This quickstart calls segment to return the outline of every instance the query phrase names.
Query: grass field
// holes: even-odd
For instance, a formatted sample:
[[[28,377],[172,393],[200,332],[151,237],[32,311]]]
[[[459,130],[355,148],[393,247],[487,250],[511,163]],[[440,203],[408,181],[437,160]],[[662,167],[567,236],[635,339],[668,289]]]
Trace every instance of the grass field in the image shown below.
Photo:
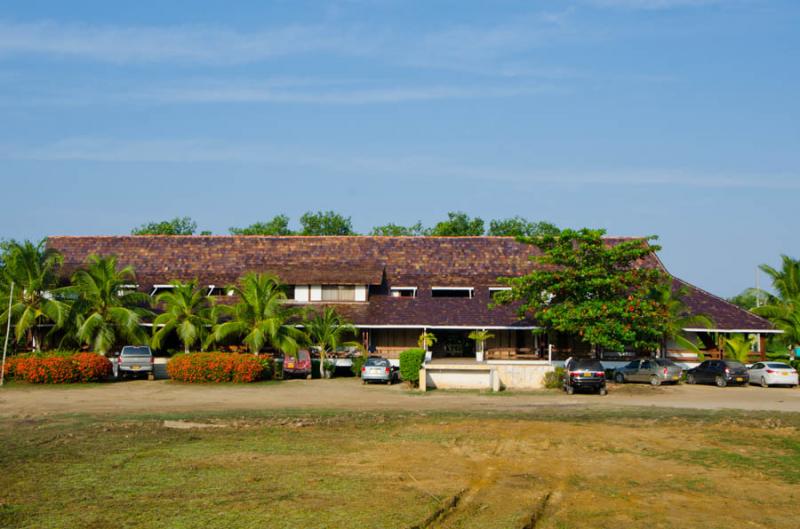
[[[800,416],[759,413],[631,409],[620,410],[545,409],[533,415],[462,413],[344,413],[322,412],[238,413],[112,417],[71,416],[37,419],[11,419],[0,422],[0,527],[53,528],[456,528],[498,528],[743,527],[797,528],[800,523]]]

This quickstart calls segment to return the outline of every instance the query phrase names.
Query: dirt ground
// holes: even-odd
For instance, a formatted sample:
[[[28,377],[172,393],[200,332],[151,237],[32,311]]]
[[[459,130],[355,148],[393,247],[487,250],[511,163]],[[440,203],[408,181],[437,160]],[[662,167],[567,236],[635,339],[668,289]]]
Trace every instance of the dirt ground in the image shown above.
[[[688,386],[653,387],[641,385],[610,386],[609,396],[583,395],[568,396],[558,391],[484,393],[464,391],[433,391],[425,394],[408,390],[405,386],[361,385],[358,379],[341,378],[330,380],[298,380],[250,385],[191,385],[162,380],[152,381],[134,381],[69,387],[12,385],[0,390],[0,417],[28,417],[72,413],[160,413],[164,412],[287,409],[321,409],[359,411],[415,410],[420,411],[498,411],[521,412],[539,407],[568,406],[613,407],[625,406],[706,409],[768,410],[782,412],[800,412],[800,390],[783,388]]]

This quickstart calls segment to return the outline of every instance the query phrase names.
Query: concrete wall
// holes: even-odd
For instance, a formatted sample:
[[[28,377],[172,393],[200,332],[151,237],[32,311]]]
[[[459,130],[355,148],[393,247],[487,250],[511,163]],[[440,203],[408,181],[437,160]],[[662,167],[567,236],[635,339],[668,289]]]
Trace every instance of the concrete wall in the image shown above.
[[[501,389],[540,389],[544,387],[544,377],[546,373],[554,371],[555,367],[545,364],[530,365],[507,363],[490,363],[496,371],[499,381]]]
[[[455,364],[429,364],[421,371],[421,389],[475,389],[499,391],[503,389],[516,390],[525,390],[540,389],[544,387],[543,381],[545,374],[554,370],[554,366],[545,363],[535,364],[519,361],[492,361],[486,364],[480,363],[463,365]]]
[[[424,370],[425,378],[425,382],[423,390],[430,389],[477,389],[488,390],[492,389],[492,371],[488,369],[477,370],[473,369],[448,369],[430,368]]]

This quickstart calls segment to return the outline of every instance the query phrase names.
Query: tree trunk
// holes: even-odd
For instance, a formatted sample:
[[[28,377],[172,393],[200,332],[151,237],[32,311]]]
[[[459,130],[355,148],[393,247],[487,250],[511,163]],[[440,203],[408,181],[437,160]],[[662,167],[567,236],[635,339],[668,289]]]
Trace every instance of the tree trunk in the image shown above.
[[[185,341],[184,345],[185,349],[184,352],[185,354],[189,354],[190,351],[188,350],[190,349],[187,341],[186,343]]]

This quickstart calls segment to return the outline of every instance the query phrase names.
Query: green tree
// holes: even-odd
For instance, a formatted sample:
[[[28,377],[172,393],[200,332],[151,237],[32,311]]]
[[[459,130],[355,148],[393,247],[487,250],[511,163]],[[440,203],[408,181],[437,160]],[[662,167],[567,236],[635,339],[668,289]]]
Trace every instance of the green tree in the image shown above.
[[[374,227],[370,235],[379,236],[418,236],[425,235],[429,232],[423,226],[421,222],[417,222],[416,224],[409,226],[404,226],[391,223],[385,225]]]
[[[278,236],[293,235],[294,233],[289,227],[289,217],[280,213],[267,222],[258,222],[244,228],[239,228],[233,227],[228,230],[233,235],[255,235]]]
[[[764,301],[767,297],[765,292],[753,288],[747,288],[739,294],[728,299],[728,301],[746,310],[751,311],[764,303]]]
[[[519,302],[518,312],[521,317],[529,316],[546,328],[576,336],[595,347],[619,351],[627,350],[654,351],[660,347],[668,327],[669,315],[665,307],[652,298],[652,292],[667,283],[668,277],[658,268],[638,267],[636,262],[659,250],[660,246],[647,244],[656,236],[608,244],[603,237],[605,231],[584,228],[580,230],[564,229],[555,234],[548,234],[523,240],[539,247],[541,255],[533,256],[534,270],[527,275],[501,279],[512,289],[495,294],[496,303]]]
[[[162,292],[156,298],[156,302],[164,308],[164,312],[158,315],[153,322],[153,334],[151,342],[154,349],[160,349],[165,338],[174,331],[183,345],[185,353],[189,353],[191,347],[197,343],[204,344],[209,334],[209,328],[213,320],[212,315],[214,311],[207,295],[207,289],[199,287],[196,281],[192,281],[185,283],[174,281],[172,289]]]
[[[784,333],[773,338],[786,347],[793,348],[800,346],[800,261],[785,255],[781,255],[782,263],[780,270],[767,265],[761,265],[760,269],[772,278],[772,285],[777,295],[767,295],[766,300],[766,305],[753,309],[753,312],[770,320],[779,329]]]
[[[77,296],[73,306],[76,335],[80,342],[89,345],[96,352],[105,354],[122,340],[132,344],[142,344],[147,342],[147,336],[141,326],[142,319],[153,314],[144,307],[150,302],[149,296],[144,293],[130,290],[129,285],[134,284],[136,280],[133,268],[129,266],[118,269],[118,262],[115,256],[106,257],[91,255],[88,259],[86,267],[75,272],[72,277],[70,290]]]
[[[723,340],[723,350],[725,357],[742,363],[748,363],[751,349],[753,343],[751,339],[742,335],[734,335]]]
[[[304,323],[308,342],[319,350],[320,358],[320,375],[323,379],[327,376],[325,365],[329,353],[335,351],[339,346],[350,347],[362,347],[359,342],[351,340],[346,340],[346,337],[357,335],[357,328],[342,318],[332,307],[327,307],[320,313],[316,313]]]
[[[666,312],[668,316],[665,332],[665,342],[670,341],[674,342],[681,347],[697,354],[702,354],[696,342],[690,339],[683,329],[690,328],[704,328],[708,329],[714,326],[713,320],[707,314],[691,313],[684,301],[688,294],[688,289],[682,285],[675,289],[671,283],[664,283],[656,287],[653,292],[653,298]],[[666,354],[666,342],[663,348]]]
[[[45,241],[35,244],[29,241],[19,242],[12,241],[4,243],[2,260],[3,264],[0,274],[0,321],[7,322],[10,290],[11,282],[15,284],[13,299],[11,303],[11,317],[14,327],[15,338],[17,342],[28,341],[37,351],[41,348],[46,334],[43,325],[48,324],[54,325],[53,329],[59,329],[65,324],[69,310],[69,305],[64,299],[59,299],[61,291],[58,287],[58,271],[63,261],[62,256],[55,250],[46,248]]]
[[[134,228],[131,233],[133,235],[193,235],[197,229],[197,223],[189,217],[177,217],[171,220],[166,220],[158,222],[152,222],[144,224],[137,228]],[[210,232],[203,232],[203,234],[210,234]]]
[[[532,222],[518,216],[512,218],[491,220],[488,235],[495,236],[533,237],[534,236],[557,233],[558,229],[555,225],[548,222]]]
[[[484,221],[478,217],[470,218],[465,212],[449,212],[447,220],[439,222],[431,229],[429,234],[435,236],[480,236],[484,234]]]
[[[213,339],[220,342],[232,336],[240,338],[253,354],[257,354],[268,345],[287,354],[295,354],[304,337],[303,333],[291,324],[291,320],[299,318],[299,311],[286,305],[286,293],[277,278],[268,274],[250,273],[243,276],[237,285],[230,287],[239,300],[234,306],[218,305],[220,316],[228,316],[230,320],[217,324],[214,328]]]
[[[299,219],[302,227],[301,235],[315,235],[319,236],[334,235],[355,235],[350,217],[345,217],[333,211],[321,211],[317,212],[307,212]]]
[[[437,342],[437,338],[434,333],[430,332],[422,332],[418,339],[418,346],[422,349],[427,351],[429,347],[433,346]]]
[[[483,352],[484,350],[485,344],[489,339],[494,338],[494,334],[493,334],[486,330],[475,330],[469,333],[468,338],[476,342],[476,351]]]

